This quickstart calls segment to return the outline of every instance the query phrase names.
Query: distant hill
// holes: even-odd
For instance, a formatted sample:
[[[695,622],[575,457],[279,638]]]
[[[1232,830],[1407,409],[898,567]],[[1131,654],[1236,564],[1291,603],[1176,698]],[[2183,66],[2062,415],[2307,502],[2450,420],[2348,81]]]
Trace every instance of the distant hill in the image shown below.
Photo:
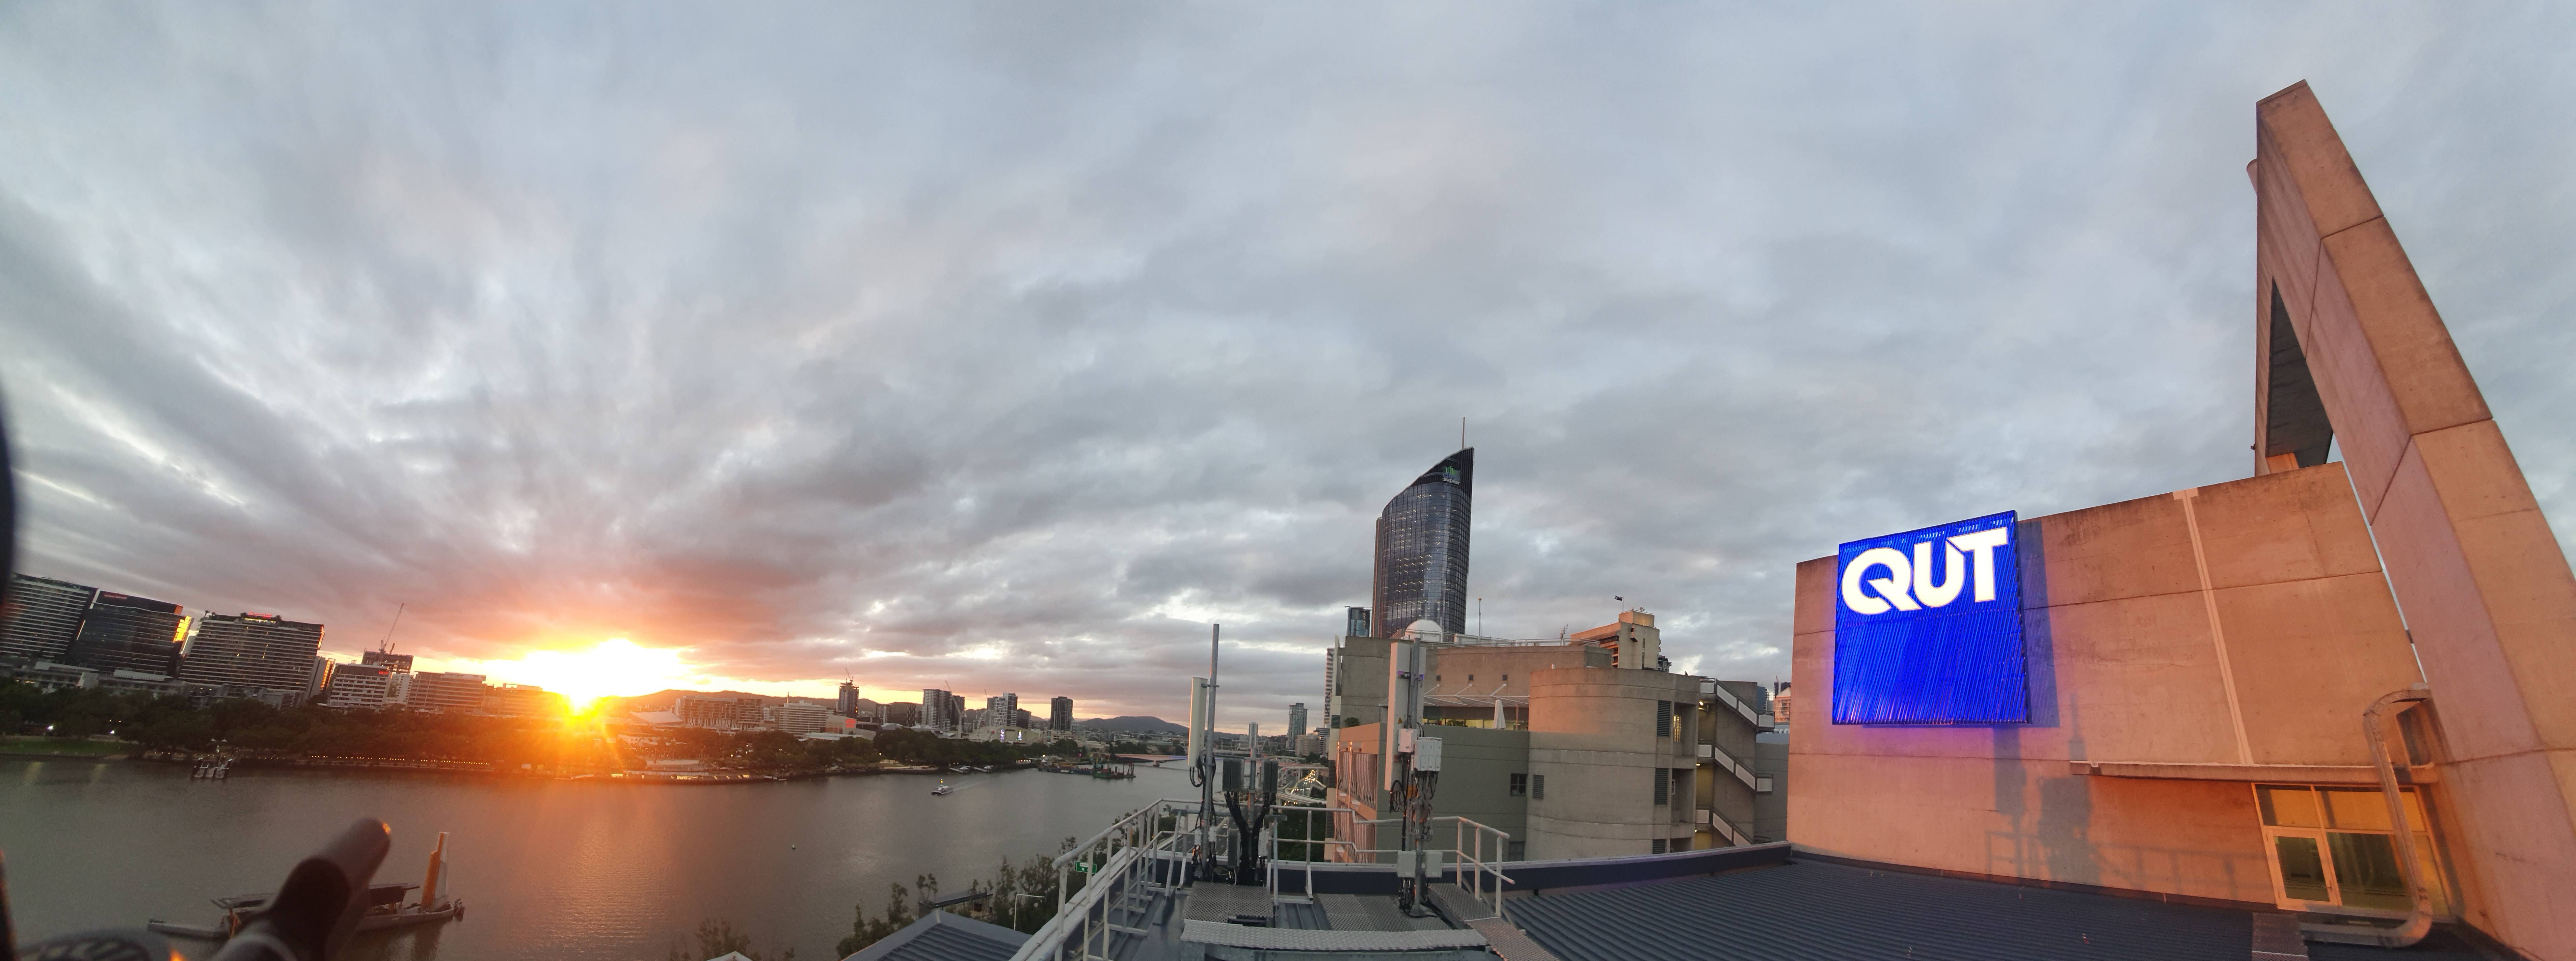
[[[1148,716],[1120,716],[1120,717],[1077,720],[1074,725],[1078,728],[1096,731],[1179,736],[1188,734],[1188,728],[1183,725]]]
[[[708,692],[672,689],[641,696],[601,698],[602,702],[614,701],[619,709],[630,711],[658,711],[669,710],[680,696],[693,694],[724,698],[756,698],[767,704],[781,704],[788,698],[732,691]]]

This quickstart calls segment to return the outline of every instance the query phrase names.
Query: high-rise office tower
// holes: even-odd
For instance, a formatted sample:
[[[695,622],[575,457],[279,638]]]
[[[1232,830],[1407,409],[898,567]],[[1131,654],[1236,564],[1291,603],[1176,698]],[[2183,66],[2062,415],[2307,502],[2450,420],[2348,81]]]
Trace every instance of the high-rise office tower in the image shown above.
[[[320,624],[289,621],[273,615],[246,613],[239,615],[212,615],[202,618],[193,640],[189,642],[179,677],[191,683],[242,685],[295,694],[306,691],[316,672],[314,664],[325,627]]]
[[[1019,712],[1016,692],[987,698],[987,725],[996,727],[1013,726]]]
[[[8,610],[0,615],[0,656],[62,662],[78,634],[82,618],[99,592],[93,587],[23,574],[13,574],[6,596]]]
[[[66,662],[102,671],[131,670],[176,677],[179,670],[181,644],[189,623],[180,605],[101,590],[82,618],[79,632],[65,655]]]
[[[1344,636],[1359,637],[1370,637],[1375,636],[1372,626],[1373,621],[1370,609],[1365,607],[1346,607],[1346,624]]]
[[[1058,696],[1051,699],[1049,729],[1055,731],[1071,731],[1073,723],[1073,701],[1070,697]]]
[[[1470,519],[1474,448],[1464,448],[1442,460],[1387,503],[1377,523],[1372,612],[1376,636],[1392,636],[1418,620],[1433,620],[1444,632],[1461,633],[1466,625]]]
[[[955,722],[949,713],[950,693],[943,689],[924,689],[920,706],[920,724],[941,729],[953,726]]]
[[[1306,706],[1302,701],[1290,705],[1288,712],[1288,735],[1292,742],[1296,738],[1301,737],[1307,732],[1308,714]]]
[[[854,681],[845,681],[839,688],[835,713],[845,717],[857,717],[859,710],[860,692]]]

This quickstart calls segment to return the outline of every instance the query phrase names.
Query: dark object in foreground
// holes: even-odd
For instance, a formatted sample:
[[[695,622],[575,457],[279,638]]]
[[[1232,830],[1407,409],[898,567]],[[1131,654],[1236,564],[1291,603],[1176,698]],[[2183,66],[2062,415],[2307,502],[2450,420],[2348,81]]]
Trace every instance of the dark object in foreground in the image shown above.
[[[382,821],[361,818],[293,868],[269,905],[243,923],[239,932],[215,955],[213,961],[326,961],[348,942],[365,910],[369,882],[389,850],[389,830]],[[61,958],[174,961],[178,956],[159,935],[139,930],[112,930],[71,935],[32,945],[15,956],[25,960]]]

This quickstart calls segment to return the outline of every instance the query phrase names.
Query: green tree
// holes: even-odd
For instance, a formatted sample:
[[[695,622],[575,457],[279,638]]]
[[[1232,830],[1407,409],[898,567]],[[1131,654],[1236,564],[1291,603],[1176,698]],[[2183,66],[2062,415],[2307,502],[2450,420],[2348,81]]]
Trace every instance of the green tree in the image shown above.
[[[713,918],[703,919],[695,935],[694,947],[685,939],[675,940],[667,961],[704,961],[737,952],[754,961],[793,961],[796,952],[793,947],[782,948],[774,959],[753,949],[750,935],[733,927],[729,921]]]

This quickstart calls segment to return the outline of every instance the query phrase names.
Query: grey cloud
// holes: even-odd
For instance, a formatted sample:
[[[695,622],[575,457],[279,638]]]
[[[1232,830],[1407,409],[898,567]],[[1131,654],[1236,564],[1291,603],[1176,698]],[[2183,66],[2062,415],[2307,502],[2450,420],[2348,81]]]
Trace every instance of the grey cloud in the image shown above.
[[[1474,587],[1491,633],[1540,637],[1606,620],[1619,593],[1670,618],[1672,653],[1724,677],[1785,675],[1790,566],[1851,538],[2004,509],[2043,514],[2245,475],[2250,465],[2251,104],[2297,78],[2315,83],[2403,235],[2564,537],[2571,529],[2576,285],[2560,275],[2576,221],[2560,9],[2492,6],[1720,9],[1493,5],[1279,10],[958,6],[704,8],[16,7],[1,13],[0,207],[0,366],[25,464],[28,566],[222,610],[281,609],[332,623],[334,648],[357,648],[400,600],[415,650],[473,658],[601,636],[692,646],[720,674],[1071,695],[1102,712],[1177,713],[1181,678],[1204,670],[1205,617],[1227,621],[1230,720],[1268,720],[1321,685],[1314,651],[1367,590],[1370,519],[1393,489],[1447,450],[1462,413],[1480,450]]]

